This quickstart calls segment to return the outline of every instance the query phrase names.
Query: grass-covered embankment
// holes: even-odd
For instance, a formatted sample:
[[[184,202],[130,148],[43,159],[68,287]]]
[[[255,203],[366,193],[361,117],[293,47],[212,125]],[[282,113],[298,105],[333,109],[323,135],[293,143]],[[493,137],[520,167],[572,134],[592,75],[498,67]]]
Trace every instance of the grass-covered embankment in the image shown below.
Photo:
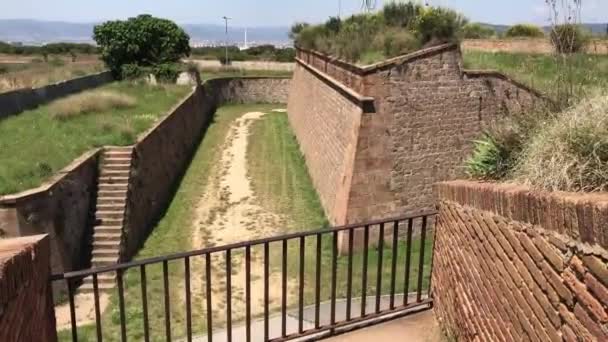
[[[0,121],[0,195],[18,192],[38,186],[75,159],[90,149],[107,145],[129,145],[134,143],[138,135],[149,128],[190,92],[192,88],[172,85],[152,86],[141,83],[118,82],[56,101],[40,107]]]

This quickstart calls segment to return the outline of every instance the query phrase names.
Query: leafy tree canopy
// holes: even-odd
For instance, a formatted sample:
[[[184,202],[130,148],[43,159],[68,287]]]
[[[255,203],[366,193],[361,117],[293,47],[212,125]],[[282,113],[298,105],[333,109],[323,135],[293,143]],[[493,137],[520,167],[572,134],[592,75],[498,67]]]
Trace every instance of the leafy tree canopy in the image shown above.
[[[189,37],[184,30],[170,20],[162,19],[147,15],[140,15],[125,21],[109,21],[94,27],[94,38],[101,50],[101,58],[112,71],[119,74],[123,65],[129,64],[143,66],[152,66],[176,62],[190,54]]]

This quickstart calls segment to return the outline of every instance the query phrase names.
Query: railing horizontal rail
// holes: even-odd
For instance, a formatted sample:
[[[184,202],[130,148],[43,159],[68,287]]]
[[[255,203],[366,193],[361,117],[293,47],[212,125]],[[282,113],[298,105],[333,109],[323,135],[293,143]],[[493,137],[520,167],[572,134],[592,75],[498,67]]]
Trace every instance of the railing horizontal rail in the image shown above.
[[[56,274],[51,276],[51,281],[74,278],[82,278],[96,274],[128,269],[140,266],[158,263],[165,261],[172,261],[180,259],[225,251],[231,249],[243,248],[247,246],[254,246],[286,240],[291,240],[303,237],[307,237],[330,233],[336,231],[342,231],[369,226],[377,225],[384,223],[432,216],[436,214],[436,211],[428,211],[419,214],[408,216],[403,216],[355,224],[327,228],[316,230],[300,232],[253,240],[202,249],[163,256],[144,259],[134,261],[115,265],[64,273],[65,274]]]
[[[188,341],[203,340],[197,334],[206,333],[206,340],[247,341],[262,339],[266,341],[282,341],[338,334],[350,329],[431,307],[430,286],[435,211],[418,214],[264,238],[141,260],[127,263],[53,276],[51,282],[66,282],[71,328],[63,334],[70,333],[72,341],[79,341],[79,336],[102,341],[106,336],[119,337],[121,341],[134,340],[156,340],[162,335],[167,342],[176,338]],[[82,310],[78,310],[77,286],[81,280],[94,290],[95,317],[78,320]],[[100,307],[101,290],[114,292],[107,311]],[[81,322],[92,325],[80,327]]]

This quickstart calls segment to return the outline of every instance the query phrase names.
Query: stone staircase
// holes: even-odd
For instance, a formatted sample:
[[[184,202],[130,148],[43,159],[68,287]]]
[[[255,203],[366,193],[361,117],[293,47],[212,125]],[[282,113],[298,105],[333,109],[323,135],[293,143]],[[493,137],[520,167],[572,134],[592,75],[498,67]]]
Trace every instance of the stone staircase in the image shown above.
[[[91,268],[97,268],[117,264],[120,260],[120,254],[122,235],[125,216],[128,190],[128,185],[132,160],[133,147],[108,147],[104,151],[98,185],[98,192],[95,217],[95,222],[93,230],[93,242]],[[98,275],[98,287],[100,291],[109,290],[115,288],[116,273],[103,273]],[[93,284],[92,277],[87,277],[79,290],[85,293],[93,292]]]

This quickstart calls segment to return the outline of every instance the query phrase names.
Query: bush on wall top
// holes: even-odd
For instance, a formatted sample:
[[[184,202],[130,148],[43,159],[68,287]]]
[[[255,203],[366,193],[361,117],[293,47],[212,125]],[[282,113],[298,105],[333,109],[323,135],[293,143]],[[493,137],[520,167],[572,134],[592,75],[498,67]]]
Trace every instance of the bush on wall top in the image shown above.
[[[542,29],[536,25],[528,24],[518,24],[510,27],[505,33],[505,37],[511,38],[522,37],[536,38],[540,37],[544,37],[544,33]]]
[[[343,20],[336,18],[330,18],[327,22],[317,25],[311,25],[299,23],[292,27],[290,37],[295,40],[295,44],[303,48],[315,50],[353,62],[362,62],[369,63],[411,52],[424,45],[429,46],[457,40],[458,34],[467,21],[465,17],[450,9],[438,7],[426,7],[409,2],[405,3],[390,2],[380,12],[355,15]]]
[[[119,77],[123,65],[131,64],[145,67],[178,62],[190,54],[189,37],[180,27],[171,21],[153,17],[149,15],[141,15],[124,21],[109,21],[94,27],[94,38],[101,50],[101,58],[115,75]]]

